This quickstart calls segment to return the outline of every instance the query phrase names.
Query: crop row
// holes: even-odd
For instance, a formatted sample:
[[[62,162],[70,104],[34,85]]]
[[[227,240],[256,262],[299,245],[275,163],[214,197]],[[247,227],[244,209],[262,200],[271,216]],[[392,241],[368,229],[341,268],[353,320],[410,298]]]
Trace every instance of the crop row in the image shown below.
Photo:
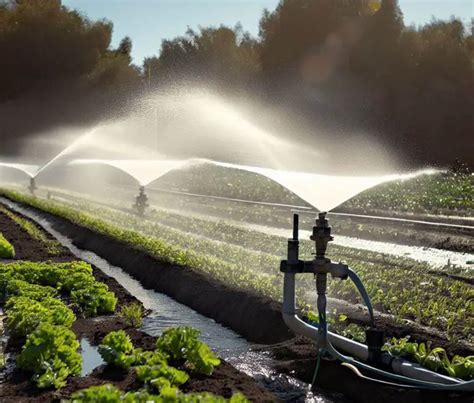
[[[16,214],[0,205],[0,212],[6,215],[23,229],[33,238],[43,244],[47,251],[48,255],[52,257],[60,255],[62,252],[62,246],[58,241],[48,238],[48,236],[32,222]]]
[[[190,209],[194,210],[197,205],[187,200],[185,207],[186,215],[175,208],[182,201],[176,197],[169,209],[162,208],[150,210],[147,214],[146,218],[174,228],[213,239],[242,246],[246,248],[284,256],[285,243],[280,236],[262,235],[262,231],[253,231],[248,228],[248,224],[253,222],[273,227],[284,228],[291,234],[290,224],[291,213],[288,209],[284,214],[276,209],[268,210],[268,206],[258,206],[267,210],[244,208],[235,203],[231,206],[215,206],[211,209],[210,203],[200,203],[198,210],[202,207],[212,211],[212,217],[227,217],[219,220],[210,219],[203,215],[189,214]],[[421,270],[429,272],[442,271],[444,275],[448,274],[464,278],[474,278],[474,271],[468,268],[452,265],[448,259],[443,267],[433,267],[429,264],[416,261],[412,259],[336,245],[332,245],[330,251],[331,255],[338,259],[344,259],[353,256],[369,262],[386,265],[397,266],[417,271]],[[412,228],[385,226],[387,225],[359,224],[339,218],[331,223],[335,234],[347,234],[365,239],[382,239],[386,238],[390,241],[406,240],[415,237],[429,243],[440,239],[430,233],[426,234],[414,233]],[[106,202],[84,197],[76,193],[62,190],[54,192],[61,200],[74,207],[88,211],[98,206],[105,206],[124,212],[123,204],[119,204],[116,199],[107,199]],[[300,216],[300,227],[310,229],[314,223],[314,216],[306,214]],[[244,225],[226,218],[237,211],[237,221],[242,220]],[[467,247],[469,243],[468,239],[463,238],[453,242],[460,242]],[[159,204],[163,204],[166,195],[160,195]],[[245,211],[245,216],[239,215]],[[275,230],[281,233],[281,229]]]
[[[5,238],[1,232],[0,233],[0,259],[13,259],[15,256],[15,250],[12,244]]]
[[[24,342],[21,352],[18,356],[17,363],[20,368],[33,373],[32,379],[39,388],[62,387],[69,376],[80,373],[82,362],[81,356],[77,351],[79,344],[75,335],[70,329],[76,317],[71,307],[66,304],[65,300],[69,300],[71,305],[76,306],[84,315],[89,316],[114,312],[117,299],[105,284],[95,280],[91,266],[81,262],[64,263],[60,264],[23,262],[16,262],[7,264],[0,264],[0,301],[6,312],[6,328],[10,336]]]
[[[211,375],[216,367],[220,365],[220,360],[211,350],[208,345],[198,339],[199,331],[189,327],[178,327],[176,328],[168,328],[156,341],[155,351],[145,351],[135,348],[129,336],[122,330],[111,332],[105,336],[99,348],[99,352],[108,366],[124,373],[133,370],[141,388],[136,392],[125,393],[110,384],[90,388],[77,392],[72,396],[73,402],[119,401],[142,402],[227,402],[226,399],[206,393],[192,394],[182,394],[178,388],[190,379],[190,374],[196,374]],[[233,403],[247,403],[247,399],[238,392],[229,401]]]
[[[135,216],[109,209],[102,210],[95,205],[88,214],[56,203],[32,199],[27,196],[12,194],[19,200],[31,203],[45,210],[70,219],[79,224],[124,241],[158,258],[183,265],[209,274],[233,286],[253,290],[281,301],[282,277],[278,270],[280,256],[250,250],[237,246],[190,235],[163,225],[140,219]],[[349,256],[345,258],[357,272],[364,282],[373,301],[378,309],[401,318],[413,319],[424,325],[432,326],[447,332],[452,337],[469,338],[473,322],[474,300],[474,289],[468,284],[445,277],[434,276],[422,270],[411,270],[400,266],[383,264],[382,260],[377,261],[374,254],[374,262],[362,262],[357,252],[343,247]],[[354,302],[359,301],[355,288],[348,282],[330,281],[328,290],[332,296]],[[315,288],[310,276],[300,276],[297,292],[299,302],[302,306],[309,302],[306,297],[308,290]],[[310,243],[302,243],[303,257],[310,254]],[[107,215],[108,223],[100,218]],[[283,244],[281,239],[274,244]]]
[[[428,213],[445,213],[449,210],[471,215],[474,210],[474,175],[466,173],[455,173],[450,172],[431,175],[425,175],[406,180],[393,181],[378,186],[366,191],[346,202],[340,207],[345,208],[360,209],[367,211],[376,209]]]
[[[280,236],[267,234],[221,220],[213,220],[180,214],[179,212],[159,209],[148,212],[146,218],[147,222],[154,222],[198,236],[239,246],[247,249],[283,257],[286,253],[286,240]],[[413,259],[337,245],[331,245],[329,255],[337,260],[350,259],[419,272],[433,273],[435,269],[427,263],[417,261]],[[67,204],[77,209],[93,214],[99,212],[120,225],[125,224],[132,220],[134,225],[141,224],[144,220],[137,220],[135,214],[125,214],[120,205],[111,201],[106,208],[99,203],[77,196],[67,195]],[[461,277],[472,278],[474,274],[472,270],[451,265],[447,265],[441,269],[443,275],[452,274]],[[300,246],[303,254],[310,256],[315,243],[305,240],[300,240]]]
[[[417,321],[422,324],[444,330],[451,336],[470,336],[470,329],[474,324],[474,289],[466,283],[444,277],[434,276],[429,272],[431,266],[408,259],[401,259],[391,256],[337,246],[331,246],[331,257],[337,260],[346,260],[362,279],[375,306],[381,311],[398,317]],[[266,282],[272,289],[272,296],[280,299],[281,276],[278,271],[280,256],[284,256],[286,244],[281,237],[262,234],[222,223],[211,222],[200,219],[189,219],[188,229],[200,231],[201,236],[192,236],[176,229],[126,213],[107,208],[81,204],[78,208],[85,210],[97,217],[106,216],[108,221],[122,228],[129,228],[154,238],[163,240],[175,246],[203,252],[212,257],[231,264],[241,273],[257,273],[261,283]],[[331,281],[329,291],[332,296],[352,302],[359,302],[358,291],[348,282]],[[154,214],[164,216],[167,223],[181,226],[185,217],[164,212]],[[305,302],[304,291],[313,288],[310,278],[306,276],[299,283],[300,302]],[[302,241],[300,245],[302,257],[310,257],[315,245],[309,241]],[[265,250],[266,252],[247,249],[248,245]],[[245,247],[224,242],[226,238],[231,242],[237,241]],[[218,241],[201,237],[207,236],[223,239]],[[439,297],[433,299],[433,294]]]

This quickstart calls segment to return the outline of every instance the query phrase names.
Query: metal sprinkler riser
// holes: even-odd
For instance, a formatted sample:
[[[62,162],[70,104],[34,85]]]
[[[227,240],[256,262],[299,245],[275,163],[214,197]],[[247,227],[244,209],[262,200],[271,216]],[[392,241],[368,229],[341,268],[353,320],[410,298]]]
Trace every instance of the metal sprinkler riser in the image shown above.
[[[145,214],[146,210],[149,206],[148,201],[148,197],[145,192],[145,187],[140,185],[139,189],[139,193],[137,197],[136,195],[135,201],[135,205],[134,203],[133,207],[136,212],[138,216],[143,217]]]

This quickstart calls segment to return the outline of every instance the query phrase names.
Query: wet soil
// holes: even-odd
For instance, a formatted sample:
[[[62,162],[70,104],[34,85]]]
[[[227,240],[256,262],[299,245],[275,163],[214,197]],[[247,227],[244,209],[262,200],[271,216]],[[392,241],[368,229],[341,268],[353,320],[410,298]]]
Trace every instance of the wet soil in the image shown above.
[[[0,231],[4,236],[15,248],[15,260],[25,260],[37,262],[46,261],[62,262],[69,261],[74,258],[66,248],[63,249],[63,253],[53,256],[48,253],[43,243],[31,237],[28,232],[0,211]],[[49,239],[53,238],[46,233]],[[22,217],[20,214],[14,213],[17,215]]]
[[[6,377],[0,386],[0,402],[42,402],[59,401],[70,396],[72,392],[91,386],[112,383],[124,391],[138,390],[141,386],[136,380],[133,369],[126,373],[102,365],[85,377],[74,377],[69,379],[67,385],[59,391],[43,391],[36,388],[30,380],[30,374],[18,369],[13,369]],[[234,393],[240,391],[253,401],[258,402],[271,402],[277,400],[272,394],[259,386],[255,380],[236,369],[224,360],[211,376],[194,375],[182,389],[185,392],[197,392],[208,391],[228,398]],[[113,330],[125,329],[132,339],[135,346],[148,350],[154,349],[156,339],[136,329],[131,328],[119,317],[112,315],[89,319],[85,318],[79,318],[74,322],[72,329],[79,339],[86,337],[92,345],[98,345],[106,334]],[[66,249],[58,256],[53,258],[47,254],[42,243],[33,238],[17,224],[12,221],[5,215],[0,213],[0,228],[6,239],[13,244],[17,253],[15,260],[46,261],[64,262],[78,259]],[[118,307],[134,302],[140,302],[114,279],[108,276],[94,266],[93,272],[96,279],[107,284],[110,290],[114,292],[118,299]],[[14,355],[18,353],[23,341],[9,339],[7,347],[7,351],[12,354],[7,363],[7,367],[14,367]]]

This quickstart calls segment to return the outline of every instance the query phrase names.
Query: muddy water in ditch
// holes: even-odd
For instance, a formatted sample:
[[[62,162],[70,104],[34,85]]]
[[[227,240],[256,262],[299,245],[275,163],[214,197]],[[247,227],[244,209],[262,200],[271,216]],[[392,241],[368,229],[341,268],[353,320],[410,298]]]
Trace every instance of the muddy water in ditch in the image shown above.
[[[8,200],[0,198],[2,203],[39,223],[42,227],[56,238],[76,256],[80,259],[90,263],[101,269],[104,273],[114,278],[133,295],[142,302],[145,308],[152,311],[145,319],[141,330],[151,335],[156,336],[160,335],[165,328],[172,326],[192,326],[200,330],[202,334],[201,339],[206,342],[223,358],[240,370],[251,376],[285,402],[308,402],[329,403],[342,400],[340,396],[333,396],[312,393],[308,385],[291,377],[276,373],[272,368],[271,358],[264,353],[252,351],[253,344],[247,341],[231,330],[162,294],[145,288],[120,268],[112,265],[92,252],[75,248],[70,239],[53,229],[49,220],[36,212],[22,207]],[[84,338],[81,342],[81,349],[84,362],[83,375],[87,375],[95,368],[103,363],[96,347],[90,345]]]

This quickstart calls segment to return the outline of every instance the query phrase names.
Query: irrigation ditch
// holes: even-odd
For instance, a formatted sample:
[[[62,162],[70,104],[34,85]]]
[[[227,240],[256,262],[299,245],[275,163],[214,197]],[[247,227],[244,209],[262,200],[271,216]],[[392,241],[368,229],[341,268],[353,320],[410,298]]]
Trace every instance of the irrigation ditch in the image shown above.
[[[50,402],[68,398],[72,392],[88,387],[109,382],[125,390],[139,389],[140,385],[133,371],[125,374],[119,370],[105,366],[97,353],[97,346],[107,333],[125,328],[135,346],[147,350],[153,350],[158,334],[152,335],[130,327],[117,315],[92,318],[78,318],[71,328],[81,342],[82,354],[84,364],[81,376],[71,378],[65,387],[57,391],[45,391],[32,386],[29,374],[16,368],[15,359],[22,344],[18,338],[8,337],[5,341],[6,364],[0,380],[0,402],[21,401]],[[263,402],[276,401],[275,395],[261,386],[250,376],[239,370],[229,362],[223,360],[220,366],[216,368],[212,376],[193,376],[181,390],[186,393],[206,390],[215,394],[229,397],[234,392],[238,390],[245,394],[251,401]],[[17,260],[4,261],[4,263],[26,260],[39,262],[50,261],[54,264],[81,260],[81,253],[72,253],[67,249],[68,245],[63,241],[64,247],[57,256],[51,257],[39,242],[18,226],[8,224],[10,220],[5,215],[0,214],[1,229],[17,248]],[[119,307],[135,302],[142,303],[141,299],[137,299],[138,292],[132,292],[113,276],[107,275],[102,268],[94,265],[93,270],[94,277],[105,284],[117,296]],[[287,391],[297,396],[306,396],[308,392],[303,384],[294,381],[293,388]],[[216,328],[214,337],[217,341],[218,334],[230,338],[221,328]],[[183,325],[182,321],[176,318],[173,324],[163,323],[162,327]],[[243,340],[239,343],[234,343],[242,349],[249,344]],[[235,340],[239,339],[238,335],[231,335]],[[166,317],[160,317],[161,321],[166,322]],[[94,261],[101,266],[100,261]]]

